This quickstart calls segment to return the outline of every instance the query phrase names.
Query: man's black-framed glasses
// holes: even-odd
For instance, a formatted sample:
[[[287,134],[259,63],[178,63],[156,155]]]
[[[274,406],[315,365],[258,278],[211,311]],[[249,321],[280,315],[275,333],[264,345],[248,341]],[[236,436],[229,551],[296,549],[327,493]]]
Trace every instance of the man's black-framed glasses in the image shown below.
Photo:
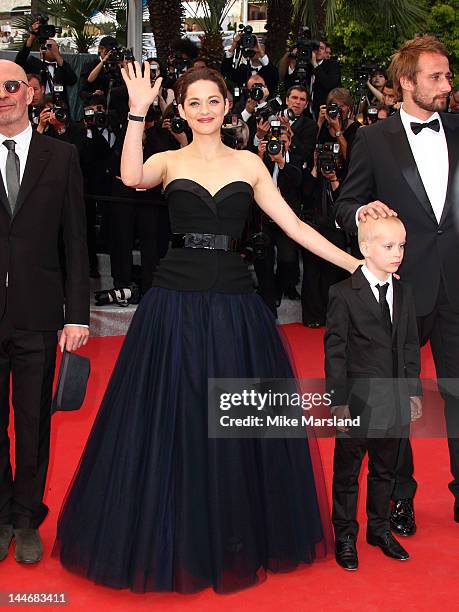
[[[7,80],[2,83],[2,85],[3,89],[9,94],[14,94],[18,92],[22,83],[28,87],[29,85],[28,83],[22,80]]]

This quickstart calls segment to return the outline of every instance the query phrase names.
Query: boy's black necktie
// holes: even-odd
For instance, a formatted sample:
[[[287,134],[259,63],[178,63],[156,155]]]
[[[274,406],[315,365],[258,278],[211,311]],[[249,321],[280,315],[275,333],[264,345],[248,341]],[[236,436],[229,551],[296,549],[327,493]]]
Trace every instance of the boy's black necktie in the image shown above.
[[[392,325],[390,312],[389,305],[386,298],[388,289],[389,287],[389,283],[385,283],[384,285],[376,284],[379,294],[379,301],[381,313],[381,317],[384,325],[387,330],[391,333],[392,331]]]
[[[8,150],[6,165],[6,179],[8,195],[8,198],[12,214],[14,214],[15,207],[20,185],[20,161],[18,156],[15,151],[16,142],[13,140],[6,140],[2,143]]]

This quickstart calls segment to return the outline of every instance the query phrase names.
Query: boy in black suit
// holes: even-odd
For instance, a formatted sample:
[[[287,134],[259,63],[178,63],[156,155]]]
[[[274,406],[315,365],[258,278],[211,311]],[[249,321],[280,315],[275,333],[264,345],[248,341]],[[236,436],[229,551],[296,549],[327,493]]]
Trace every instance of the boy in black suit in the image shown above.
[[[356,543],[358,524],[356,518],[358,491],[358,479],[364,454],[368,451],[369,463],[367,501],[367,542],[380,547],[387,556],[404,561],[410,557],[392,535],[390,529],[390,502],[399,447],[399,438],[409,432],[409,420],[421,417],[420,354],[413,297],[409,287],[392,276],[402,263],[406,233],[403,224],[396,216],[368,220],[358,226],[359,247],[365,258],[365,265],[361,267],[349,278],[330,287],[325,340],[325,363],[327,390],[331,393],[333,414],[339,419],[360,417],[360,425],[352,429],[338,425],[334,456],[333,499],[332,517],[335,533],[337,563],[347,570],[355,570],[358,566]]]

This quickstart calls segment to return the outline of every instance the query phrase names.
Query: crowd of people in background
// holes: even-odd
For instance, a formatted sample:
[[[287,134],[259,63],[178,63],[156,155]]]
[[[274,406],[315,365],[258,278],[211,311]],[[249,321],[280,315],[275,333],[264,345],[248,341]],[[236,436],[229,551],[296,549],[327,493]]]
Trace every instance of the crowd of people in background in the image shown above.
[[[377,67],[367,77],[364,91],[353,94],[341,85],[341,68],[326,40],[310,48],[306,59],[293,44],[276,66],[271,62],[262,41],[255,37],[253,48],[241,54],[242,33],[238,33],[218,69],[229,84],[231,108],[222,130],[222,138],[228,146],[252,151],[263,160],[281,194],[298,215],[338,246],[359,255],[356,237],[339,228],[334,221],[333,207],[346,174],[356,133],[362,126],[384,120],[401,107],[391,81],[383,68]],[[155,268],[168,249],[170,234],[169,222],[161,187],[147,190],[137,190],[124,186],[120,178],[120,161],[127,121],[128,97],[119,69],[129,60],[113,36],[105,36],[100,42],[97,58],[87,64],[79,77],[63,58],[55,41],[50,39],[43,45],[42,60],[30,55],[39,27],[38,22],[32,26],[28,38],[15,59],[25,69],[34,92],[29,114],[33,128],[54,138],[74,144],[78,151],[85,184],[88,247],[91,278],[99,278],[97,252],[109,252],[114,290],[105,293],[105,301],[121,304],[137,303],[151,286]],[[283,297],[301,300],[303,324],[310,327],[324,326],[329,286],[342,278],[343,271],[307,252],[302,252],[271,219],[254,206],[241,255],[253,262],[258,291],[275,315]],[[178,114],[173,84],[184,71],[208,64],[191,40],[183,39],[174,43],[166,67],[155,58],[148,58],[152,83],[161,74],[163,80],[161,92],[150,109],[145,123],[144,159],[157,152],[185,147],[191,140],[191,132]],[[83,117],[72,117],[67,90],[77,84],[84,109]],[[459,112],[459,92],[457,87],[451,91],[449,112]],[[140,270],[133,263],[133,248],[139,249],[141,254]],[[300,259],[304,265],[300,293],[296,288],[300,281]]]

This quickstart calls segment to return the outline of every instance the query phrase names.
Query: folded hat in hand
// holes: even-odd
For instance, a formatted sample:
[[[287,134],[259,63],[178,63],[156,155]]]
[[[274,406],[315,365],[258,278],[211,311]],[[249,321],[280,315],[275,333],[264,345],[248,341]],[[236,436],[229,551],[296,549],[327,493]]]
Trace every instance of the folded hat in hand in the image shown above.
[[[64,350],[60,366],[56,388],[51,407],[51,415],[58,411],[71,411],[78,410],[81,406],[84,400],[90,371],[90,359]]]

